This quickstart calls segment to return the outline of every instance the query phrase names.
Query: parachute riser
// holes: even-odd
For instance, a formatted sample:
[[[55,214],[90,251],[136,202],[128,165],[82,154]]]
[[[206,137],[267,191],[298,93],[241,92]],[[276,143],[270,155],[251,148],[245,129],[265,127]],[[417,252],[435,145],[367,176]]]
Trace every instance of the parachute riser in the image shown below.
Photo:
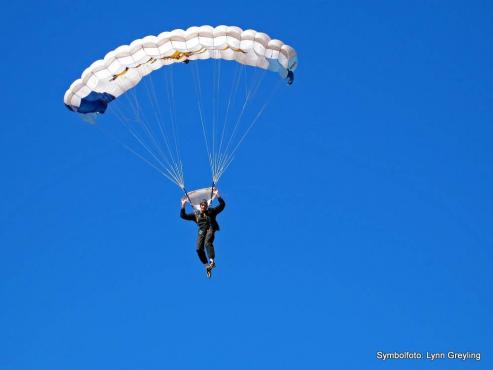
[[[184,187],[181,189],[184,191],[185,195],[187,198],[189,202],[193,209],[193,204],[188,194],[188,193]]]
[[[213,179],[211,187],[210,200],[212,202],[214,190],[215,188],[215,182]]]

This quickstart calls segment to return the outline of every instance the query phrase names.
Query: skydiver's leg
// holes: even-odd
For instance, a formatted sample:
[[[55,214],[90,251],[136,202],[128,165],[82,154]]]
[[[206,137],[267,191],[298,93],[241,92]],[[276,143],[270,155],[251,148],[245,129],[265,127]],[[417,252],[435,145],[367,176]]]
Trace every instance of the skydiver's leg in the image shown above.
[[[203,264],[208,264],[208,262],[205,251],[204,246],[204,244],[206,236],[206,232],[203,230],[199,230],[199,233],[197,239],[196,245],[196,249],[198,256],[200,260]]]
[[[209,263],[206,268],[206,270],[208,278],[211,278],[212,274],[212,270],[216,265],[214,260],[215,256],[214,248],[213,244],[214,238],[214,230],[210,227],[207,231],[205,238],[205,245],[209,259]]]
[[[205,245],[207,252],[208,257],[213,260],[215,257],[215,253],[214,246],[213,244],[215,231],[211,228],[210,227],[207,231],[205,238]]]

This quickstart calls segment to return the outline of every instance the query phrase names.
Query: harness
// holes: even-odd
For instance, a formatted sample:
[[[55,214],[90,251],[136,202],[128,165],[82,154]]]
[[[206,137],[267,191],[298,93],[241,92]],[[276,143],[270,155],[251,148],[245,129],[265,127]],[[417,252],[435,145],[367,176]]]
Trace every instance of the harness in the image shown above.
[[[205,217],[201,217],[201,212],[199,211],[195,211],[195,218],[198,225],[200,218],[205,218],[210,227],[211,226],[212,226],[211,220],[209,215],[207,211],[205,212],[204,213]]]

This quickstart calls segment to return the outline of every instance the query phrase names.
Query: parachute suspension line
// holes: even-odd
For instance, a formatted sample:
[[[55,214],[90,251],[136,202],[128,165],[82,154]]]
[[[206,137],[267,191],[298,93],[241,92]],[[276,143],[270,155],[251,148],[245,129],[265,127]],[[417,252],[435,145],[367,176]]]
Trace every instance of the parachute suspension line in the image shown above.
[[[265,75],[265,69],[262,74],[257,75],[257,78],[255,82],[249,90],[246,96],[244,101],[240,112],[236,120],[231,136],[230,136],[224,153],[228,153],[229,148],[235,136],[247,107],[251,100],[256,94],[260,86]]]
[[[121,123],[130,133],[134,138],[154,159],[158,164],[158,166],[150,161],[142,155],[129,146],[123,143],[115,137],[114,140],[148,164],[173,182],[177,184],[181,182],[179,177],[176,173],[174,169],[169,163],[166,158],[168,166],[162,163],[135,132],[134,130],[127,121],[124,117],[120,117],[115,110],[115,115],[119,118]],[[168,175],[164,172],[165,170],[168,174]]]
[[[214,172],[215,148],[215,126],[216,104],[216,90],[217,74],[216,69],[217,71],[217,64],[218,60],[214,59],[212,62],[213,66],[212,81],[212,117],[211,122],[212,120],[211,131],[211,174],[215,173]],[[213,49],[214,47],[214,38],[213,40]]]
[[[215,182],[213,179],[211,187],[210,200],[211,201],[212,201],[214,189],[215,187]]]
[[[146,84],[147,92],[149,99],[151,103],[154,114],[154,117],[159,127],[159,131],[164,142],[170,158],[174,162],[173,155],[169,147],[169,142],[168,144],[167,136],[165,133],[164,121],[162,115],[155,92],[154,83],[153,85],[152,75],[148,76],[149,85]]]
[[[278,81],[274,86],[271,91],[268,98],[265,102],[260,109],[239,141],[231,153],[233,155],[241,144],[250,131],[263,113],[272,100],[274,96],[275,96],[281,85],[281,80],[278,80]]]
[[[193,67],[192,72],[194,80],[194,86],[197,98],[197,103],[202,127],[202,131],[205,145],[209,161],[210,168],[212,168],[211,156],[208,143],[203,112],[202,108],[201,97],[201,89],[199,71],[196,63],[192,63]]]
[[[152,167],[165,176],[173,182],[178,184],[181,182],[180,178],[176,172],[175,167],[171,165],[167,157],[163,155],[163,160],[168,164],[165,165],[162,160],[158,158],[156,153],[151,149],[137,133],[130,123],[133,121],[142,123],[140,116],[138,101],[132,102],[128,95],[126,95],[127,100],[134,111],[135,119],[129,119],[121,112],[119,110],[117,105],[113,105],[114,110],[111,110],[117,117],[122,125],[124,126],[131,135],[158,164],[157,166],[139,153],[138,153],[127,145],[123,144],[120,140],[114,139],[119,143]],[[172,178],[172,179],[163,172],[166,171]]]
[[[229,97],[225,115],[222,129],[221,138],[218,151],[218,163],[217,168],[219,169],[215,171],[214,176],[214,181],[218,182],[221,175],[220,171],[223,152],[223,145],[225,137],[226,129],[228,125],[229,119],[229,114],[232,102],[235,102],[238,95],[238,90],[240,85],[242,74],[245,68],[245,66],[239,63],[236,68],[235,75],[232,84]]]
[[[234,156],[236,152],[246,137],[249,133],[272,100],[274,96],[275,96],[281,85],[282,80],[279,80],[272,89],[268,98],[261,108],[244,133],[239,141],[234,148],[222,167],[220,168],[219,177],[223,174],[232,162],[234,160]]]
[[[133,105],[131,105],[135,112],[136,117],[136,121],[140,123],[144,129],[144,131],[149,139],[151,144],[156,148],[156,152],[151,153],[156,160],[159,154],[161,158],[161,164],[163,160],[168,162],[166,155],[162,151],[161,147],[157,141],[155,136],[146,121],[144,117],[141,113],[142,110],[139,104],[137,95],[136,90],[131,90],[129,95],[133,100]],[[172,166],[170,166],[177,177],[182,183],[180,172],[177,164],[172,157]],[[141,139],[140,143],[145,146]]]
[[[173,156],[167,136],[164,120],[161,111],[156,94],[153,81],[151,73],[148,77],[149,84],[145,84],[147,89],[147,91],[154,113],[154,117],[158,125],[160,133],[165,145],[170,159],[173,164],[172,167],[177,169],[178,175],[182,182],[184,182],[183,168],[180,156],[175,160]],[[167,161],[167,162],[169,166],[169,161]]]
[[[119,144],[131,153],[138,157],[141,160],[159,173],[170,180],[172,182],[181,187],[181,186],[175,177],[170,173],[168,174],[151,162],[146,158],[137,152],[129,146],[125,144],[120,140],[113,135],[111,135],[100,128],[99,125],[95,125],[96,128],[106,136],[110,139],[118,143]]]
[[[232,98],[236,96],[238,90],[239,84],[241,77],[241,69],[245,67],[239,63],[236,67],[235,74],[232,84],[229,96],[225,115],[221,132],[221,138],[218,151],[218,156],[220,160],[222,147],[223,144],[226,126],[229,117],[229,113],[231,105],[233,99]]]
[[[167,92],[170,118],[171,122],[172,133],[177,161],[177,167],[179,170],[181,176],[183,179],[183,165],[181,160],[181,156],[178,147],[178,139],[176,119],[176,102],[174,90],[174,85],[173,68],[169,68],[169,76],[167,80],[166,90]]]
[[[221,76],[221,70],[222,62],[220,59],[218,62],[218,82],[217,87],[218,85],[217,96],[217,102],[218,106],[216,110],[216,117],[218,114],[217,112],[220,112],[221,106],[220,92],[221,84],[220,86]],[[217,166],[217,158],[219,155],[218,151],[217,153],[216,151],[216,168]],[[218,117],[215,118],[218,119]]]
[[[170,105],[170,114],[172,112],[172,128],[176,154],[180,164],[182,166],[181,158],[179,150],[178,140],[179,136],[178,129],[176,114],[176,103],[174,83],[174,75],[173,71],[174,71],[173,65],[171,65],[170,72],[170,79],[169,77],[170,85],[169,83],[170,89],[170,94],[172,103]]]
[[[193,210],[193,208],[192,202],[187,191],[184,186],[181,186],[181,187],[185,194],[189,202],[192,207]]]
[[[162,161],[166,157],[162,151],[159,144],[157,142],[154,135],[148,125],[143,115],[141,114],[142,110],[139,104],[138,98],[135,89],[130,90],[127,96],[128,100],[136,118],[135,120],[143,127],[145,133],[150,140],[151,148],[154,147],[155,152],[155,156],[161,156]]]
[[[211,171],[213,175],[216,171],[217,163],[217,159],[218,155],[216,151],[215,139],[216,135],[215,130],[217,118],[220,107],[220,102],[219,95],[220,89],[221,67],[221,59],[216,59],[214,63],[213,94],[213,108],[212,115],[213,113],[212,122],[212,166]]]
[[[151,157],[155,159],[161,167],[166,168],[166,166],[153,150],[149,147],[135,130],[132,126],[130,122],[133,121],[124,118],[120,118],[120,120],[125,127],[132,136],[142,147],[145,151],[151,155]],[[134,121],[138,122],[137,120]],[[169,166],[169,161],[168,164]]]
[[[183,176],[180,172],[180,170],[177,164],[172,155],[169,156],[170,159],[171,157],[172,165],[169,160],[167,156],[164,156],[165,159],[168,166],[167,170],[170,169],[171,172],[172,170],[177,181],[175,181],[178,185],[182,183],[183,183]],[[166,147],[168,147],[168,144],[165,136],[163,136],[164,142],[165,140]],[[161,132],[163,129],[159,123],[160,129]],[[163,135],[162,132],[161,135]]]
[[[216,171],[217,154],[216,151],[216,123],[218,114],[220,98],[219,100],[220,79],[221,75],[221,56],[219,52],[215,48],[215,38],[213,38],[213,47],[215,51],[213,80],[212,103],[212,150],[211,173],[212,180],[214,183],[214,175]]]
[[[242,72],[243,76],[244,87],[245,89],[245,99],[248,95],[248,90],[249,92],[248,86],[248,82],[246,68],[243,68]]]
[[[252,98],[255,96],[262,82],[266,72],[266,70],[263,70],[262,74],[258,74],[255,82],[253,83],[246,96],[240,112],[237,118],[234,126],[233,131],[229,139],[225,149],[221,156],[219,166],[221,169],[225,164],[225,162],[228,157],[229,149],[235,137],[241,121],[247,107]],[[219,171],[221,174],[225,171]],[[219,179],[219,177],[216,176],[217,179]]]

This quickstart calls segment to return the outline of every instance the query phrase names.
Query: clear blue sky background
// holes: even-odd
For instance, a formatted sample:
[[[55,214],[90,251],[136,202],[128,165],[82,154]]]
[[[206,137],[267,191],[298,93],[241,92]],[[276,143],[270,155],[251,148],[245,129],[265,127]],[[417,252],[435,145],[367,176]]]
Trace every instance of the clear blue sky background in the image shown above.
[[[422,368],[492,369],[491,345],[493,341],[491,272],[493,232],[492,67],[493,6],[487,1],[278,2],[126,1],[103,2],[17,1],[2,5],[0,29],[3,36],[0,146],[0,370],[133,369],[418,369]],[[223,230],[217,235],[218,268],[213,280],[207,280],[194,252],[195,226],[178,219],[180,190],[67,110],[62,103],[63,92],[85,67],[114,47],[151,33],[199,24],[227,24],[262,30],[296,47],[301,60],[294,87],[283,92],[243,147],[231,169],[223,178],[220,189],[229,205],[219,219]],[[377,362],[376,351],[482,351],[482,361],[411,361]]]

